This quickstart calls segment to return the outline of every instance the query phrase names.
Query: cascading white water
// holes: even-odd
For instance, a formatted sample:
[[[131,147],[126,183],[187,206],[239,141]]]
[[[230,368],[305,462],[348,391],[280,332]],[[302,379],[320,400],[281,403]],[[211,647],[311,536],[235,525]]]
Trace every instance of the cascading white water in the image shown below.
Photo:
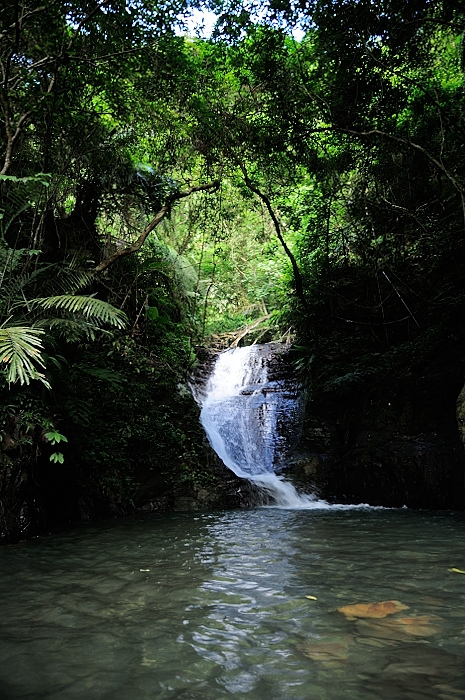
[[[315,508],[330,507],[327,502],[318,500],[314,495],[299,494],[291,483],[275,473],[275,467],[279,465],[285,451],[283,432],[296,433],[300,424],[303,407],[303,396],[301,391],[291,390],[282,381],[269,379],[269,347],[256,345],[230,350],[220,353],[202,395],[197,397],[202,407],[200,419],[213,448],[227,467],[240,477],[248,479],[273,498],[277,506],[291,508]]]

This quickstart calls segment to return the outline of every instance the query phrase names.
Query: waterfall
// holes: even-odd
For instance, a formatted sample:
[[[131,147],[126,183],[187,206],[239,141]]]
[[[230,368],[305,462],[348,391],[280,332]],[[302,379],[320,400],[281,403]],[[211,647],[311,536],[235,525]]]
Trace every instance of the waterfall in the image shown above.
[[[240,477],[250,480],[274,500],[277,506],[292,508],[330,507],[325,501],[320,501],[313,495],[299,494],[292,484],[276,473],[284,462],[291,443],[297,442],[303,416],[304,404],[303,392],[295,381],[273,378],[270,368],[272,357],[277,345],[255,345],[225,351],[219,354],[212,372],[202,392],[197,392],[197,399],[201,406],[201,421],[212,447],[227,467]]]

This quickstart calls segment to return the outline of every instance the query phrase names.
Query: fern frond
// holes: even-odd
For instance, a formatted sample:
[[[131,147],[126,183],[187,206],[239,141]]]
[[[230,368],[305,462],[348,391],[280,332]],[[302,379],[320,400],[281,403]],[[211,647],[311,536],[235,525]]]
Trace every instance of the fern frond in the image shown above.
[[[80,370],[84,373],[98,380],[101,380],[108,383],[118,390],[122,388],[125,382],[124,376],[119,372],[113,369],[101,368],[103,367],[96,368],[84,366],[80,366]]]
[[[42,263],[33,269],[22,273],[16,270],[20,262],[26,262],[23,258],[31,252],[27,249],[17,250],[0,248],[0,270],[7,272],[1,276],[6,280],[0,286],[9,297],[17,300],[23,289],[29,289],[25,294],[28,298],[34,295],[34,287],[40,290],[41,298],[75,293],[86,287],[90,287],[95,279],[95,272],[91,269],[72,267],[66,264],[52,263]],[[2,259],[5,261],[2,268]]]
[[[75,395],[64,397],[63,404],[69,418],[75,424],[86,428],[91,425],[93,415],[92,411],[92,407],[89,401],[81,399]]]
[[[41,290],[43,297],[53,296],[57,296],[64,293],[75,293],[80,290],[91,285],[95,279],[95,273],[91,270],[82,269],[78,270],[65,267],[54,266],[57,268],[52,275],[48,275],[41,286]]]
[[[5,182],[5,189],[0,204],[0,236],[2,239],[15,219],[26,210],[38,202],[45,188],[50,185],[50,174],[39,173],[37,175],[22,177],[6,175],[0,175],[0,182]]]
[[[26,248],[18,249],[10,248],[4,244],[0,244],[0,267],[2,279],[16,270],[16,269],[20,264],[27,250]]]
[[[5,369],[8,383],[20,382],[22,384],[29,384],[32,379],[37,379],[50,389],[50,385],[43,374],[37,371],[34,362],[40,366],[45,367],[41,353],[43,348],[40,336],[45,332],[43,330],[24,326],[0,328],[0,361]]]
[[[50,268],[55,266],[51,264],[49,265],[41,266],[37,269],[29,272],[16,273],[11,277],[8,278],[8,282],[2,286],[0,291],[5,298],[9,298],[11,300],[12,308],[24,306],[24,296],[31,296],[30,292],[23,291],[30,285],[34,283],[41,285],[40,279],[41,275],[54,276],[50,274]]]
[[[47,310],[52,309],[63,310],[73,314],[80,314],[93,322],[94,324],[99,323],[111,325],[121,329],[125,327],[127,320],[126,314],[108,303],[90,296],[74,295],[67,294],[43,298],[38,298],[31,301],[31,304]]]
[[[85,336],[91,339],[95,338],[93,331],[95,330],[95,326],[85,321],[81,320],[78,321],[71,318],[65,318],[53,317],[39,320],[35,322],[34,326],[38,328],[45,328],[49,330],[55,330],[58,334],[58,335],[68,342],[76,342],[80,340]]]

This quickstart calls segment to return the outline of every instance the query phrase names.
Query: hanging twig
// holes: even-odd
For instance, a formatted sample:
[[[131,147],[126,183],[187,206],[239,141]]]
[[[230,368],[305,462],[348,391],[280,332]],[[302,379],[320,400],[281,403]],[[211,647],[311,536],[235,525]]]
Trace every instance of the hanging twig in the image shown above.
[[[382,299],[380,286],[379,281],[379,277],[378,272],[376,272],[376,276],[378,291],[380,302],[381,311],[382,315],[383,323],[385,330],[387,344],[389,347],[389,340],[388,329],[386,325],[386,321],[385,317],[383,300]]]
[[[296,292],[298,297],[305,309],[308,309],[308,304],[305,295],[302,277],[296,260],[292,252],[289,248],[282,234],[280,223],[274,211],[269,199],[257,186],[253,184],[249,177],[245,166],[241,162],[239,166],[243,174],[245,182],[248,188],[258,196],[265,205],[271,218],[278,238],[283,248],[291,263],[293,271]]]
[[[395,286],[391,281],[385,271],[383,269],[382,273],[388,282],[389,282],[396,293],[398,297],[409,313],[411,317],[414,321],[418,328],[420,328],[420,326],[407,304]]]

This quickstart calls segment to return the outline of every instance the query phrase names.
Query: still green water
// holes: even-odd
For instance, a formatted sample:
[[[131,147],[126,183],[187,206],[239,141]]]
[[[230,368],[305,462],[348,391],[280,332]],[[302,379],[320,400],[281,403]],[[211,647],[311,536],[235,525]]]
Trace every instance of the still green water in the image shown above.
[[[248,511],[143,516],[76,529],[0,550],[0,698],[63,700],[74,699],[137,700],[144,698],[195,700],[219,700],[223,698],[311,700],[424,699],[465,699],[465,575],[448,569],[465,569],[465,518],[464,514],[377,510],[286,510],[260,508]],[[406,608],[384,618],[349,618],[337,608],[358,603],[374,603],[396,599]]]

